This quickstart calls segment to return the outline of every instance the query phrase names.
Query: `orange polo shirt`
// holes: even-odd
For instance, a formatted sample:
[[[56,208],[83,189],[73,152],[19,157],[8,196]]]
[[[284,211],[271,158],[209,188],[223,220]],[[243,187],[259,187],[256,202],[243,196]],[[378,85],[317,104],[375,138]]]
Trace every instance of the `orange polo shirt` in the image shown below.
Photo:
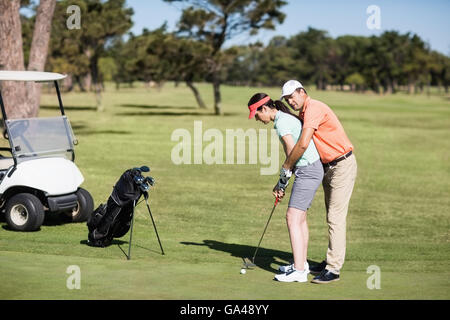
[[[307,97],[299,115],[303,122],[303,128],[311,128],[315,129],[313,140],[319,153],[322,163],[328,163],[345,154],[354,149],[353,146],[347,136],[340,122],[335,114],[327,104]]]

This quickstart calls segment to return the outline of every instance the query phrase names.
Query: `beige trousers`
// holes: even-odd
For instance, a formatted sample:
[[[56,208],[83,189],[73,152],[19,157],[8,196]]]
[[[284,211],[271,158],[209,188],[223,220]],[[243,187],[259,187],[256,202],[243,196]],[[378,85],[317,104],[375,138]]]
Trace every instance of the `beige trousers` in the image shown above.
[[[344,263],[346,250],[346,220],[349,204],[357,174],[357,165],[355,156],[352,154],[350,157],[337,163],[336,166],[326,169],[324,177],[322,182],[325,196],[325,204],[327,212],[327,220],[328,226],[329,242],[326,259],[327,265],[326,269],[338,274]]]

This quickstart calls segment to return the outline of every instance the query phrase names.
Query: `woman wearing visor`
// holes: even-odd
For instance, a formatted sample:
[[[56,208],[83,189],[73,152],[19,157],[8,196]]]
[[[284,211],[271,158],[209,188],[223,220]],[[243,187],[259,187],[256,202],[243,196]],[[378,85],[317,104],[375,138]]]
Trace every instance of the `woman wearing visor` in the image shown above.
[[[310,144],[302,156],[296,163],[293,171],[295,178],[286,214],[286,218],[294,260],[293,264],[280,267],[281,274],[275,275],[275,280],[286,282],[304,282],[308,281],[307,276],[309,272],[309,267],[307,261],[307,252],[309,233],[306,218],[307,211],[310,207],[316,192],[322,181],[323,177],[323,169],[318,152],[312,139]],[[283,145],[286,156],[287,158],[298,140],[302,131],[302,125],[299,119],[289,111],[288,107],[281,101],[273,101],[266,93],[257,93],[249,100],[248,105],[250,112],[249,119],[253,118],[265,124],[274,123],[274,127]],[[275,197],[283,198],[286,185],[280,190],[274,192]]]

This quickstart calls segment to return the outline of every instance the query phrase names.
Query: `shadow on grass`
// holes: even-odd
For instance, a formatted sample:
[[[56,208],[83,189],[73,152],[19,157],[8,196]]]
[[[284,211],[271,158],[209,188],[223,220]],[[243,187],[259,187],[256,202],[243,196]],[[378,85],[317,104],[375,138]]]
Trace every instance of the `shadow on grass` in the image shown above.
[[[96,130],[92,129],[83,122],[73,122],[71,126],[73,131],[76,136],[81,135],[79,136],[88,135],[102,134],[119,135],[128,135],[132,133],[131,131],[119,130],[111,130],[113,129],[107,130]]]
[[[182,112],[130,112],[116,113],[116,116],[216,116],[214,112],[209,113],[195,112],[184,112],[180,111]],[[225,113],[221,116],[234,116],[239,115],[239,113]]]
[[[279,267],[273,268],[271,264],[280,265],[284,265],[292,262],[292,254],[289,252],[259,247],[254,263],[257,267],[272,273],[279,273],[278,268]],[[256,247],[252,246],[237,244],[232,244],[211,240],[203,240],[203,243],[187,242],[179,242],[182,244],[187,245],[204,246],[214,250],[225,252],[231,254],[231,256],[241,258],[248,258],[252,260]],[[315,265],[320,263],[308,260],[309,265]]]
[[[108,247],[114,245],[118,245],[120,247],[120,245],[123,245],[128,243],[127,241],[117,240],[118,239],[113,239],[110,245],[106,247]],[[82,240],[81,239],[80,244],[86,245],[89,245],[88,242],[87,238],[86,240]],[[100,248],[107,248],[105,247],[97,247]],[[119,248],[122,250],[123,253],[123,249],[121,248]]]
[[[128,250],[130,254],[130,259],[132,256],[132,254],[135,247],[138,248],[145,250],[152,253],[161,254],[159,251],[149,248],[136,244],[132,244],[131,246],[131,250],[129,250],[129,241],[125,241],[117,239],[112,239],[111,244],[105,247],[96,247],[99,248],[104,248],[113,246],[117,245],[117,246],[125,257],[125,258],[129,258],[128,254]],[[80,241],[80,244],[90,246],[87,239]],[[125,245],[125,249],[121,247]]]
[[[96,107],[88,106],[64,106],[64,110],[77,111],[97,111],[97,109]],[[40,108],[46,110],[60,110],[59,106],[41,105]]]
[[[57,213],[46,211],[45,213],[44,220],[42,224],[42,226],[48,226],[52,227],[53,226],[59,226],[71,223],[73,223],[70,216],[65,214],[66,213]],[[18,231],[13,229],[7,224],[6,224],[2,226],[3,229],[9,231],[17,232]],[[4,214],[0,215],[0,223],[6,223],[6,219]],[[30,232],[32,232],[41,231],[41,227],[36,230]],[[31,231],[26,231],[29,232]]]
[[[67,224],[72,223],[71,213],[65,212],[51,212],[47,211],[46,213],[45,211],[45,218],[43,222],[43,226],[58,226]]]
[[[165,110],[170,109],[174,109],[193,110],[198,109],[197,107],[189,106],[167,106],[153,105],[133,104],[121,104],[120,107],[131,108],[150,109],[163,109]]]
[[[76,132],[76,135],[82,136],[85,135],[106,134],[115,135],[128,135],[132,133],[133,132],[121,130],[80,130]]]

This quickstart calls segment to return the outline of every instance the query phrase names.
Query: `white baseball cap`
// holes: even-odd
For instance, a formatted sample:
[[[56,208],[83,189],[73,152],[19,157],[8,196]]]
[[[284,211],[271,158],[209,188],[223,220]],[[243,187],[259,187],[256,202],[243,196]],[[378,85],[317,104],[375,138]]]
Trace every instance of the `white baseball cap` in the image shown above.
[[[282,90],[282,94],[280,98],[281,101],[285,96],[288,96],[292,94],[295,90],[299,88],[303,88],[302,84],[299,81],[295,80],[289,80],[283,85]]]

